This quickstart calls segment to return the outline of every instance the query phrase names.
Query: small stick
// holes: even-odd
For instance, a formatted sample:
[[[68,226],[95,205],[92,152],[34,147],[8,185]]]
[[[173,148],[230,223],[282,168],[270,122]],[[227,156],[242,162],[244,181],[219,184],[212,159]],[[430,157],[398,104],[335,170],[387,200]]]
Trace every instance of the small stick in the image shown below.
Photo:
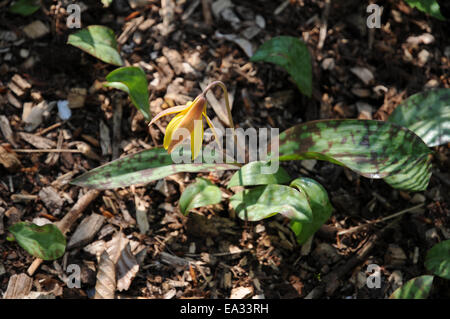
[[[20,153],[58,153],[62,152],[67,153],[83,153],[79,150],[71,149],[11,149],[15,152]]]
[[[338,236],[357,231],[368,226],[381,222],[400,216],[404,214],[415,210],[424,206],[423,202],[422,204],[417,205],[409,208],[407,208],[401,211],[385,217],[383,218],[371,221],[363,225],[356,226],[345,230],[339,231],[337,234]]]
[[[60,221],[55,223],[55,224],[60,230],[63,234],[68,232],[71,226],[81,215],[91,202],[97,198],[101,191],[94,189],[92,189],[82,196],[78,200],[72,208]],[[37,269],[41,264],[43,260],[37,257],[30,266],[27,271],[27,272],[31,277]]]
[[[56,123],[52,125],[47,128],[46,128],[41,131],[36,133],[36,135],[40,136],[43,135],[48,132],[62,125],[64,123],[62,122],[58,122],[60,123]]]

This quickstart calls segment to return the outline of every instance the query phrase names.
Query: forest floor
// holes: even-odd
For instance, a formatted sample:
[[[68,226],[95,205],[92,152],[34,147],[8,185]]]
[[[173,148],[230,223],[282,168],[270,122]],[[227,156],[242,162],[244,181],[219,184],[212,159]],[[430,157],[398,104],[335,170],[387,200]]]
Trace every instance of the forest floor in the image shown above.
[[[89,190],[67,183],[75,176],[117,158],[162,144],[165,120],[149,129],[124,92],[100,86],[107,74],[115,68],[67,44],[68,35],[76,31],[66,27],[68,1],[43,1],[46,7],[26,18],[7,11],[10,1],[0,1],[0,111],[2,126],[0,142],[4,150],[89,147],[92,153],[17,153],[21,166],[10,172],[0,165],[0,297],[5,293],[13,275],[29,273],[22,279],[30,283],[16,296],[22,296],[32,291],[61,298],[90,298],[94,296],[101,251],[127,242],[139,265],[138,271],[123,280],[115,293],[118,298],[387,298],[397,287],[414,277],[425,274],[424,259],[427,252],[435,243],[450,237],[450,154],[447,146],[433,148],[433,173],[427,191],[410,193],[394,190],[381,180],[373,180],[358,176],[346,168],[320,161],[296,161],[283,165],[293,178],[301,175],[314,178],[327,189],[334,209],[332,216],[308,244],[299,247],[287,221],[281,214],[259,222],[245,222],[236,217],[226,201],[182,216],[178,207],[180,192],[198,176],[208,178],[220,186],[227,197],[233,194],[225,185],[234,172],[202,174],[183,173],[144,185],[98,192],[66,235],[69,242],[82,221],[96,213],[99,226],[93,237],[74,243],[60,259],[40,264],[16,243],[7,241],[8,227],[18,221],[59,221]],[[217,4],[205,12],[200,1],[149,1],[142,7],[131,8],[126,0],[115,0],[107,9],[98,1],[84,1],[81,14],[82,27],[99,23],[112,28],[117,36],[121,54],[126,64],[139,66],[146,72],[151,96],[151,114],[156,114],[170,105],[184,103],[202,92],[198,83],[222,80],[233,95],[233,118],[237,127],[277,127],[282,131],[298,123],[319,119],[337,118],[386,119],[396,106],[410,95],[433,87],[450,88],[450,23],[437,20],[409,7],[402,1],[378,1],[383,7],[381,28],[367,29],[366,2],[355,1],[294,0],[288,1],[221,1],[229,14],[221,14]],[[313,93],[311,98],[304,97],[283,69],[267,63],[251,63],[249,55],[265,41],[280,34],[303,38],[311,52],[313,67]],[[369,264],[379,265],[381,289],[369,289],[366,284]],[[34,127],[25,126],[24,116],[42,102],[53,107],[37,117]],[[67,268],[71,263],[81,266],[81,288],[69,288]],[[54,101],[70,100],[72,117],[62,122]],[[450,298],[449,283],[436,279],[432,297]],[[419,207],[398,217],[366,227],[353,228],[415,206]],[[138,209],[146,209],[149,228],[135,215]],[[223,35],[232,35],[243,40],[243,48]],[[8,126],[12,129],[8,137],[3,128]],[[129,0],[130,4],[138,5],[143,1]],[[357,66],[364,74],[351,71]],[[216,124],[221,121],[211,112]]]

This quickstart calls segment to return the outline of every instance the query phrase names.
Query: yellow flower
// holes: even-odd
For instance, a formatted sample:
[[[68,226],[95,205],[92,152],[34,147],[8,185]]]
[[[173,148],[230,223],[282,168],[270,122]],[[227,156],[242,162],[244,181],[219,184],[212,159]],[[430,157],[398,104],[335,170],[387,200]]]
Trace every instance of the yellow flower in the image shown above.
[[[157,114],[152,120],[149,125],[153,124],[157,120],[164,116],[171,114],[178,113],[169,123],[166,129],[163,145],[166,150],[171,153],[173,149],[190,135],[191,141],[191,149],[192,159],[195,159],[199,153],[202,146],[204,130],[203,129],[203,116],[205,118],[209,126],[210,126],[217,141],[217,136],[213,124],[206,114],[206,105],[207,105],[205,97],[201,93],[193,102],[189,102],[185,105],[175,106]]]

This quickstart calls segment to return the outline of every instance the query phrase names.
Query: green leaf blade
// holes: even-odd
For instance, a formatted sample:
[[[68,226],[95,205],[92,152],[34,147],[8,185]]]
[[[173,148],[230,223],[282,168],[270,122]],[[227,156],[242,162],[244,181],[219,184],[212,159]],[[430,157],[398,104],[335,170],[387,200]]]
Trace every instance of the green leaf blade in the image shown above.
[[[300,191],[305,193],[312,211],[312,222],[303,224],[303,223],[296,221],[292,221],[290,226],[296,235],[297,241],[299,244],[303,244],[330,218],[333,208],[329,200],[327,192],[323,186],[314,180],[306,177],[301,177],[294,180],[290,185],[292,187],[296,187]]]
[[[434,274],[442,278],[450,279],[450,240],[446,240],[437,244],[431,248],[428,252],[426,256],[425,263],[425,267]]]
[[[434,277],[435,276],[425,275],[414,278],[410,280],[401,287],[395,290],[393,294],[388,298],[393,299],[427,299],[431,290],[432,285]]]
[[[270,164],[265,162],[255,161],[256,162],[251,162],[245,165],[237,172],[233,175],[228,184],[228,188],[236,186],[251,186],[273,184],[283,184],[289,182],[291,178],[286,171],[282,167],[278,167],[278,170],[274,173],[265,173],[264,169],[270,169]]]
[[[388,121],[408,128],[424,140],[428,147],[432,147],[448,143],[450,142],[450,89],[436,89],[414,94],[397,106],[393,113],[389,116]]]
[[[118,51],[117,44],[113,30],[107,27],[99,25],[92,25],[69,36],[67,43],[74,46],[99,59],[107,63],[119,66],[123,65],[122,59]]]
[[[440,7],[436,0],[404,0],[413,8],[417,8],[417,9],[430,15],[437,19],[444,21],[445,19],[441,13],[440,11]]]
[[[260,61],[268,62],[276,64],[284,68],[292,77],[296,83],[301,93],[311,98],[312,90],[312,72],[311,57],[308,49],[305,43],[294,37],[286,36],[278,36],[262,44],[256,53],[252,56],[251,61],[255,62]]]
[[[179,201],[180,210],[185,216],[191,210],[195,208],[216,204],[220,202],[222,198],[222,194],[219,188],[210,181],[206,179],[201,178],[197,178],[195,183],[188,186],[182,194]]]
[[[311,209],[305,195],[290,187],[282,185],[269,184],[271,185],[259,186],[252,189],[242,191],[233,195],[230,199],[230,203],[242,220],[257,221],[270,217],[278,213],[283,215],[291,219],[307,223],[311,221],[312,217]]]
[[[31,15],[40,9],[40,4],[38,0],[19,0],[15,2],[10,6],[9,11],[12,13],[18,14],[23,16],[27,16]]]
[[[326,120],[314,121],[294,126],[280,134],[279,143],[279,161],[291,160],[314,159],[323,160],[346,167],[365,177],[372,178],[383,178],[394,187],[410,191],[424,190],[428,184],[431,172],[428,156],[431,152],[421,138],[408,129],[392,123],[368,120]]]
[[[45,260],[54,260],[59,258],[64,254],[66,245],[66,239],[59,229],[54,224],[48,224],[41,226],[25,222],[18,222],[10,227],[9,230],[14,236],[20,246],[33,256]]]
[[[145,73],[140,67],[123,67],[113,71],[106,76],[108,83],[104,84],[107,87],[112,87],[124,91],[128,93],[132,102],[135,106],[144,116],[147,121],[150,121],[152,117],[149,110],[149,101],[148,84]]]
[[[189,172],[193,173],[202,172],[209,172],[221,170],[235,170],[239,168],[238,166],[226,163],[222,164],[206,162],[187,164],[178,164],[173,162],[171,155],[164,148],[154,148],[129,155],[103,165],[83,174],[71,181],[71,184],[98,189],[110,189],[129,186],[136,184],[144,184],[181,172]]]

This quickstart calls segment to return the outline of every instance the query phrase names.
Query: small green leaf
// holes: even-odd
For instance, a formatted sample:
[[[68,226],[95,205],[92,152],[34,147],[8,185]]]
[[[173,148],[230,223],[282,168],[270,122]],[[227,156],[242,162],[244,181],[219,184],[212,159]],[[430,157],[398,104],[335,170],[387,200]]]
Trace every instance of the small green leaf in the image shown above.
[[[40,6],[39,0],[19,0],[15,2],[10,6],[9,11],[13,13],[22,15],[23,16],[27,16],[32,14],[39,10]]]
[[[414,94],[400,104],[388,118],[388,122],[394,123],[408,128],[421,138],[426,143],[428,147],[432,147],[448,143],[450,142],[450,89],[436,89]]]
[[[201,178],[197,178],[195,183],[192,184],[187,187],[182,194],[179,201],[180,210],[185,216],[192,209],[209,205],[216,204],[220,202],[222,197],[222,194],[219,187],[215,186],[212,182],[206,179]]]
[[[240,218],[244,220],[255,221],[270,217],[278,213],[286,216],[291,219],[307,223],[312,221],[312,212],[305,194],[301,193],[290,187],[282,185],[270,184],[272,185],[258,186],[252,189],[242,191],[233,195],[230,199],[230,203],[237,213]]]
[[[426,13],[440,20],[445,20],[445,19],[441,13],[439,3],[435,0],[405,0],[412,8],[416,8],[421,11]]]
[[[278,170],[274,173],[266,173],[272,169],[270,163],[265,162],[255,161],[256,162],[251,162],[245,165],[237,172],[233,175],[228,184],[228,188],[236,186],[252,186],[256,185],[279,184],[283,184],[289,182],[291,178],[290,178],[288,174],[282,167],[278,167]]]
[[[73,34],[69,35],[68,41],[67,43],[76,47],[84,51],[105,62],[118,66],[122,66],[123,62],[118,51],[117,44],[113,30],[107,27],[99,25],[92,25]]]
[[[410,280],[401,287],[395,290],[393,294],[388,298],[393,299],[427,299],[432,287],[434,276],[427,275],[423,275]]]
[[[333,208],[329,200],[327,192],[323,186],[314,180],[309,178],[301,177],[294,180],[290,185],[292,187],[296,187],[301,192],[305,193],[312,211],[312,222],[303,224],[303,223],[296,221],[292,221],[290,226],[296,235],[297,240],[299,244],[304,244],[308,239],[311,236],[328,220],[331,215]]]
[[[140,67],[122,67],[113,71],[106,76],[107,83],[103,86],[112,87],[127,92],[130,96],[131,101],[135,106],[144,116],[146,120],[150,121],[152,118],[149,111],[149,101],[148,84],[145,73]]]
[[[300,91],[305,95],[311,98],[312,90],[312,72],[311,57],[308,49],[305,43],[294,37],[288,36],[278,36],[264,43],[252,57],[250,61],[261,61],[274,63],[284,68],[292,77],[296,83]]]
[[[352,120],[324,120],[308,122],[294,126],[280,134],[279,141],[279,161],[313,159],[323,160],[349,168],[365,177],[372,178],[382,178],[393,187],[411,191],[418,191],[426,189],[431,175],[431,164],[428,156],[431,152],[423,140],[413,132],[396,124],[379,121],[350,119]]]
[[[208,172],[222,170],[235,170],[240,167],[230,164],[222,164],[214,163],[207,158],[203,158],[205,162],[188,164],[178,164],[173,162],[171,154],[168,154],[166,150],[162,148],[154,148],[123,157],[87,172],[71,181],[71,183],[79,186],[100,189],[109,189],[121,187],[125,187],[136,184],[143,184],[163,178],[167,176],[182,172],[189,172],[193,173],[202,172]],[[190,159],[190,152],[185,156]],[[175,149],[172,154],[176,153]]]
[[[10,227],[9,230],[14,236],[19,245],[32,255],[32,256],[40,258],[44,260],[54,260],[60,257],[64,254],[66,245],[66,239],[59,229],[54,224],[48,224],[41,226],[25,222],[18,222]]]
[[[437,244],[431,248],[428,252],[426,256],[425,263],[425,267],[434,274],[438,276],[446,279],[450,279],[450,240],[446,240]]]

